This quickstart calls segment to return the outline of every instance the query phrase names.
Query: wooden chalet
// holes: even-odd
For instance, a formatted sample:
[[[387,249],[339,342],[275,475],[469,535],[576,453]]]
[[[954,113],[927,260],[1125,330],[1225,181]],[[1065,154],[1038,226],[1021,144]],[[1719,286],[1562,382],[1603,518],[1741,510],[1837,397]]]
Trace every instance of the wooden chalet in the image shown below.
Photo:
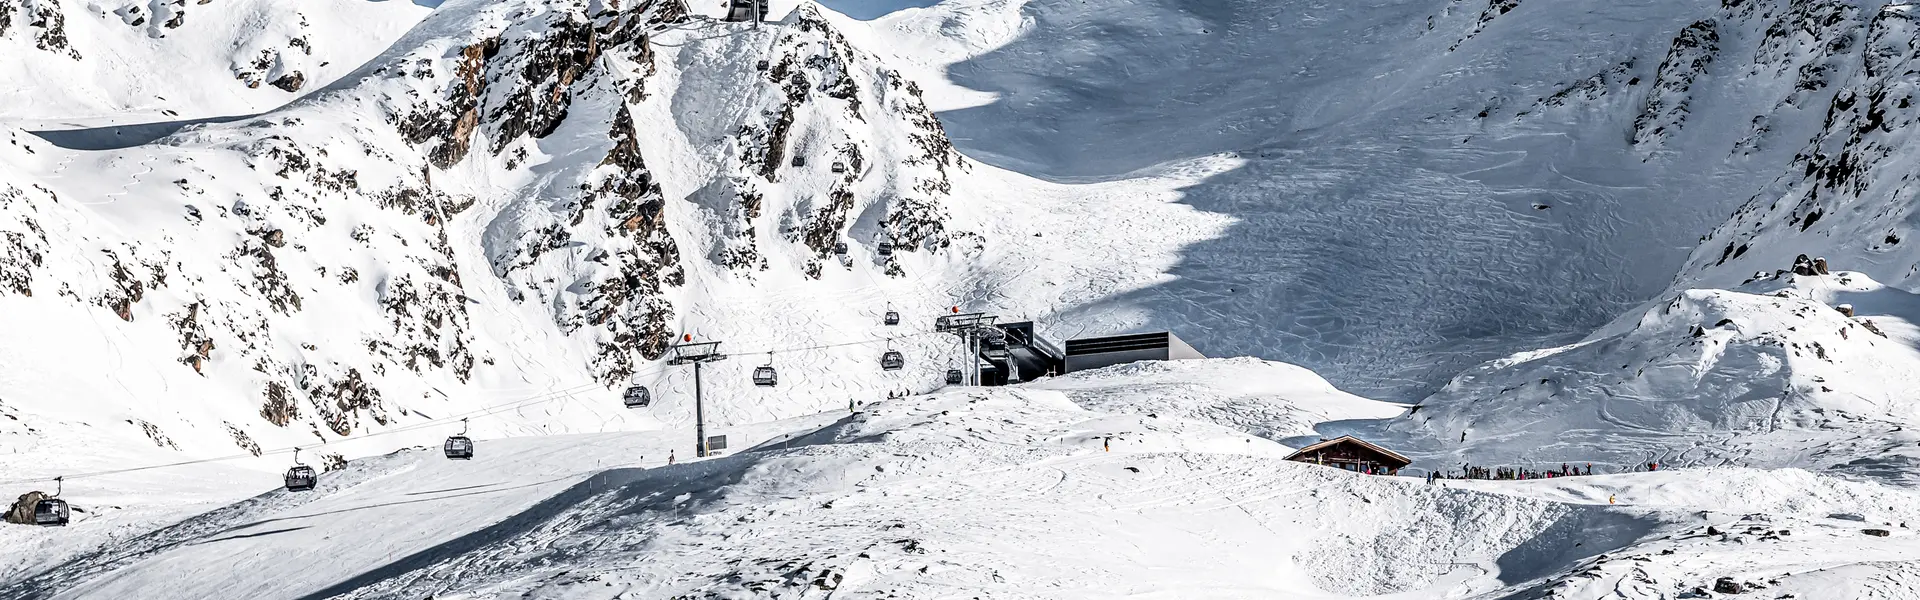
[[[1397,474],[1398,470],[1411,464],[1411,459],[1371,443],[1349,436],[1343,436],[1334,439],[1322,441],[1302,448],[1288,456],[1287,460],[1335,467],[1362,473],[1392,475]]]

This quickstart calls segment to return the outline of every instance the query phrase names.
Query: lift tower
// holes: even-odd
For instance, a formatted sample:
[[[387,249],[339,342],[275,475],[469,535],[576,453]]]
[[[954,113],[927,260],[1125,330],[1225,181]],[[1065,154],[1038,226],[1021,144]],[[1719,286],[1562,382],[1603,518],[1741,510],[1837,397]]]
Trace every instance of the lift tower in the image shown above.
[[[949,333],[961,338],[965,344],[964,360],[968,361],[968,366],[963,372],[966,377],[964,385],[980,385],[979,362],[980,350],[978,345],[981,340],[1004,335],[994,324],[998,317],[975,312],[977,313],[957,313],[938,317],[935,322],[935,332]]]
[[[701,364],[725,360],[727,356],[718,352],[717,348],[720,342],[681,343],[672,347],[673,356],[667,363],[673,366],[692,365],[694,372],[694,383],[696,430],[696,457],[706,457],[709,453],[709,441],[705,432],[701,376]]]

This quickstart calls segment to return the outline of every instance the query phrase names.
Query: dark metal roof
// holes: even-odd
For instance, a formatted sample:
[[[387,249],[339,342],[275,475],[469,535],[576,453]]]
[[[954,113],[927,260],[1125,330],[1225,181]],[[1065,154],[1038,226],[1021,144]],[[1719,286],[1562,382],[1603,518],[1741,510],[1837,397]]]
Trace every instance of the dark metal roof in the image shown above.
[[[1303,457],[1304,455],[1343,443],[1350,442],[1361,446],[1369,450],[1407,465],[1413,463],[1411,459],[1397,453],[1349,435],[1327,440],[1301,448],[1288,456],[1286,460],[1292,460]]]

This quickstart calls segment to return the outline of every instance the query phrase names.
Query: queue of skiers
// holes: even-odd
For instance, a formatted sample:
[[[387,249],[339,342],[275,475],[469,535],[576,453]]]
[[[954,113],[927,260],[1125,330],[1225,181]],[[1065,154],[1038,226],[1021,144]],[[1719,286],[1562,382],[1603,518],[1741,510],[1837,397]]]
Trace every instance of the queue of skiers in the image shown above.
[[[1593,475],[1593,466],[1589,462],[1582,466],[1563,463],[1559,469],[1534,470],[1514,467],[1492,467],[1465,465],[1457,472],[1430,472],[1427,476],[1428,484],[1438,480],[1463,479],[1492,480],[1528,480]]]
[[[1530,480],[1593,475],[1595,471],[1591,462],[1582,465],[1562,463],[1559,469],[1534,470],[1514,467],[1488,467],[1463,464],[1461,470],[1456,472],[1428,472],[1427,477],[1428,484],[1440,480],[1470,479],[1483,480]],[[1657,461],[1633,465],[1631,470],[1635,472],[1656,471],[1661,467]]]

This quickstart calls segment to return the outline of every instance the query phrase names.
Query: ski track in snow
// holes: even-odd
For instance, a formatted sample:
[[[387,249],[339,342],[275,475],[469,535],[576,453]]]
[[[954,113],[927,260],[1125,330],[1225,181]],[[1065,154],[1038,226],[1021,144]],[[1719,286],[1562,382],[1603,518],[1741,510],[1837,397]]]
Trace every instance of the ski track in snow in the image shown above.
[[[482,441],[473,461],[446,461],[431,447],[357,461],[307,494],[274,491],[150,534],[128,536],[39,575],[9,582],[0,592],[23,599],[107,597],[415,598],[420,597],[634,598],[734,591],[780,597],[864,596],[945,597],[958,593],[1020,598],[1174,597],[1423,598],[1530,598],[1550,589],[1561,598],[1662,598],[1725,575],[1813,598],[1836,581],[1896,599],[1920,552],[1920,536],[1891,522],[1920,518],[1913,491],[1798,472],[1716,469],[1520,482],[1443,481],[1365,476],[1278,460],[1288,449],[1193,416],[1258,406],[1277,415],[1331,409],[1294,427],[1362,415],[1363,401],[1348,400],[1297,368],[1237,359],[1093,371],[1036,387],[964,389],[877,403],[852,416],[843,411],[725,431],[760,448],[666,467],[662,451],[682,445],[663,433],[584,434]],[[1891,527],[1892,537],[1862,536],[1864,527]],[[89,534],[94,522],[84,518],[66,531]],[[1101,439],[1115,435],[1114,451],[1101,451]]]
[[[443,228],[483,367],[473,381],[426,375],[392,399],[395,429],[487,405],[468,425],[481,442],[474,462],[444,461],[432,444],[455,430],[450,420],[388,438],[335,439],[297,427],[254,430],[269,456],[82,477],[67,484],[78,520],[68,529],[0,527],[0,598],[841,598],[1675,598],[1728,577],[1766,597],[1920,598],[1916,416],[1905,397],[1920,369],[1920,301],[1858,273],[1759,277],[1737,288],[1685,290],[1670,275],[1719,281],[1740,269],[1688,259],[1698,236],[1778,172],[1797,146],[1782,142],[1718,163],[1754,107],[1817,101],[1743,68],[1761,18],[1720,22],[1726,50],[1692,87],[1693,112],[1645,150],[1619,134],[1657,104],[1592,72],[1632,57],[1631,75],[1652,79],[1675,29],[1724,8],[1710,2],[1528,3],[1511,11],[1400,2],[829,0],[870,85],[903,69],[973,161],[954,165],[942,224],[962,234],[951,251],[900,253],[892,276],[872,246],[901,151],[884,145],[852,177],[860,201],[839,233],[854,250],[815,281],[795,275],[817,253],[796,243],[790,224],[815,206],[834,141],[873,143],[900,125],[803,104],[793,150],[815,167],[754,180],[769,215],[739,219],[729,189],[743,124],[763,124],[772,87],[740,89],[756,56],[780,57],[794,21],[756,29],[697,20],[659,32],[647,100],[630,102],[691,282],[667,293],[676,330],[723,342],[732,359],[704,367],[709,433],[730,437],[720,457],[664,465],[667,452],[689,450],[691,372],[640,363],[629,383],[651,386],[656,405],[624,411],[583,366],[593,349],[553,325],[600,273],[577,240],[534,259],[521,284],[503,280],[494,262],[517,251],[506,232],[570,201],[609,143],[597,117],[564,121],[517,171],[478,150],[432,183],[477,203]],[[308,135],[299,118],[348,119],[260,81],[303,68],[308,88],[352,91],[351,72],[438,3],[318,2],[292,19],[279,4],[241,2],[167,38],[156,20],[131,47],[103,7],[68,22],[87,54],[180,57],[178,70],[143,73],[128,59],[65,80],[40,59],[0,67],[26,86],[0,92],[7,128],[51,128],[89,144],[155,128],[186,132],[164,142],[26,158],[0,169],[62,198],[36,219],[50,231],[61,311],[18,310],[7,395],[39,429],[2,430],[20,480],[234,452],[234,418],[258,425],[256,393],[183,370],[176,333],[152,325],[192,299],[163,296],[112,320],[107,300],[128,285],[94,254],[122,263],[179,208],[242,212],[249,197],[228,132],[257,127]],[[1051,338],[1170,328],[1213,356],[1258,355],[1313,369],[1242,359],[1123,366],[999,390],[941,387],[961,350],[926,323],[952,306],[1035,322]],[[1508,483],[1363,476],[1279,460],[1294,446],[1346,432],[1384,443],[1416,459],[1415,473],[1471,464],[1662,466],[1661,472]],[[317,439],[353,460],[309,494],[269,491],[287,448]],[[578,115],[609,108],[612,75],[638,72],[632,59],[603,53],[578,91]],[[1561,109],[1533,103],[1572,82],[1614,87]],[[781,386],[756,388],[745,375],[761,364],[779,368]],[[745,246],[768,268],[709,265]],[[448,22],[430,20],[410,38],[442,43]],[[907,353],[906,370],[879,371],[884,349]],[[1777,125],[1784,140],[1815,129],[1805,121]],[[485,13],[476,0],[440,12]]]

